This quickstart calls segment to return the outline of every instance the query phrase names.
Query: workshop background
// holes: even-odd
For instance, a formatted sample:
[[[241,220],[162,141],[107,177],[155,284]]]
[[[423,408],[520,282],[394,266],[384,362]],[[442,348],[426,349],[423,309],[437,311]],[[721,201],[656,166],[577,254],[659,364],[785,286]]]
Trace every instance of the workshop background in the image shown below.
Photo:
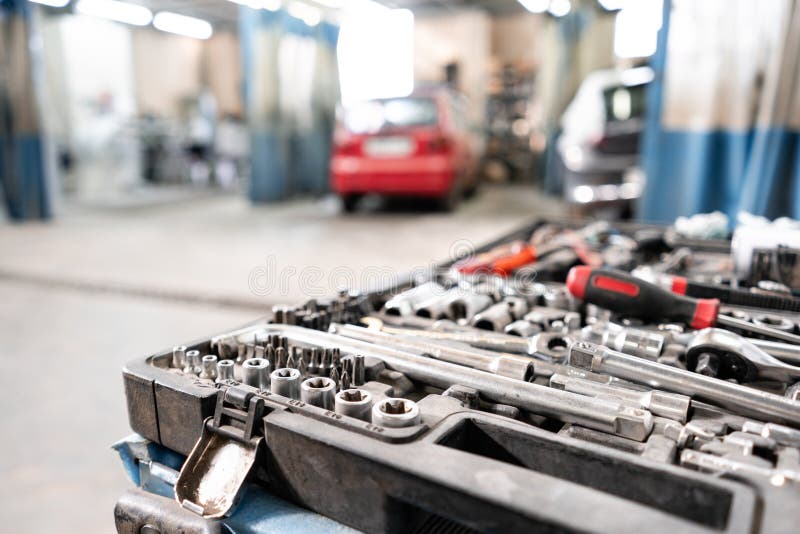
[[[382,267],[401,273],[431,264],[469,241],[477,245],[528,220],[545,216],[629,217],[671,223],[676,217],[720,210],[733,222],[742,210],[756,215],[800,217],[800,4],[794,0],[377,0],[0,0],[0,246],[0,335],[5,353],[0,361],[0,383],[5,395],[0,467],[0,513],[15,532],[110,532],[114,501],[128,484],[110,445],[128,432],[120,369],[125,362],[173,343],[254,320],[272,304],[331,294],[369,268]],[[453,164],[460,182],[438,192],[348,188],[366,149],[404,155],[404,144],[380,145],[357,127],[407,119],[430,127],[427,102],[435,102],[453,132],[430,142],[430,151],[462,146],[465,156]],[[408,152],[408,173],[422,171]]]

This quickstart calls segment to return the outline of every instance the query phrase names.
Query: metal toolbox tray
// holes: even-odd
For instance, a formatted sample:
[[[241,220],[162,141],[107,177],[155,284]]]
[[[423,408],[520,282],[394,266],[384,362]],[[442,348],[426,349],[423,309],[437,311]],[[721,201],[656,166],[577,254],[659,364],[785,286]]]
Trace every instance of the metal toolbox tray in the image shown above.
[[[354,528],[369,532],[489,532],[572,531],[611,532],[789,532],[800,517],[800,443],[792,442],[797,422],[762,412],[745,414],[708,398],[641,383],[577,366],[583,353],[577,335],[591,317],[584,304],[571,299],[567,311],[552,305],[563,300],[546,298],[547,291],[564,292],[545,275],[535,281],[540,292],[527,296],[527,313],[543,312],[543,330],[529,338],[481,331],[462,324],[445,328],[462,340],[436,339],[430,321],[389,313],[387,305],[413,281],[356,296],[344,293],[324,301],[277,308],[259,322],[132,361],[122,370],[131,429],[148,440],[187,457],[175,482],[176,502],[139,513],[117,506],[118,529],[131,532],[153,520],[153,514],[186,514],[211,529],[236,507],[243,485],[254,484],[273,495]],[[800,406],[772,386],[711,378],[720,388],[777,398],[800,418]],[[232,380],[214,378],[211,365],[183,372],[189,352],[231,362]],[[688,242],[666,235],[669,248],[687,247],[696,255],[725,257],[727,242]],[[538,221],[477,249],[478,256],[508,242],[527,239],[548,221]],[[620,236],[663,231],[657,226],[616,225]],[[444,261],[433,278],[440,283],[462,259]],[[665,362],[638,356],[640,365],[669,370]],[[779,433],[768,437],[754,432],[768,423]],[[428,332],[427,337],[406,336],[409,325]],[[269,372],[246,363],[253,358],[264,360]],[[627,321],[624,327],[639,333],[645,325]],[[648,395],[650,408],[630,404]],[[793,322],[798,315],[774,311],[777,316]],[[579,330],[564,324],[579,316]],[[584,223],[568,222],[562,226],[579,230]],[[511,276],[501,283],[504,288],[515,285]],[[650,330],[648,341],[662,334]]]

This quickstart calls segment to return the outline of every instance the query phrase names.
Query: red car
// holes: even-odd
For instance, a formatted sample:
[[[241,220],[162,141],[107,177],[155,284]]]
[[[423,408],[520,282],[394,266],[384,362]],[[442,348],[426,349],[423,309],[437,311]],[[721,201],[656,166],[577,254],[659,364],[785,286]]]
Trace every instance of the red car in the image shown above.
[[[363,195],[371,193],[392,196],[408,196],[437,198],[444,209],[453,209],[463,195],[473,192],[477,184],[477,160],[472,137],[466,125],[463,101],[455,92],[441,89],[415,93],[408,97],[372,100],[345,110],[334,136],[334,147],[331,164],[331,183],[333,191],[341,197],[345,211],[352,212]]]

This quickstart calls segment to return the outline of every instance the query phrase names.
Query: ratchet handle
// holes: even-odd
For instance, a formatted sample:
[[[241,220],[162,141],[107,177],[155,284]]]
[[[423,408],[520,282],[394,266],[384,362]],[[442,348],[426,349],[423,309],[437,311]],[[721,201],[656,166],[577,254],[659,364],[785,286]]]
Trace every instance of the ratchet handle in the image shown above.
[[[683,322],[696,329],[712,327],[716,324],[720,303],[718,299],[695,299],[677,294],[618,270],[592,268],[587,266],[576,266],[571,269],[567,278],[567,288],[574,296],[594,305],[611,310],[625,316],[649,320],[666,320]]]

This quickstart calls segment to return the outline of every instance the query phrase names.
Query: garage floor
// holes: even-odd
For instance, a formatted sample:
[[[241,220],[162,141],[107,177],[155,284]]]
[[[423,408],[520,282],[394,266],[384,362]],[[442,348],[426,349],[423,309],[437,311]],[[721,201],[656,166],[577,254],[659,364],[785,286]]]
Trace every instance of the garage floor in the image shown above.
[[[0,422],[5,432],[0,448],[0,518],[17,533],[66,532],[113,533],[113,504],[129,485],[110,445],[128,433],[120,369],[126,361],[182,341],[232,327],[253,319],[275,302],[294,302],[331,293],[340,285],[359,285],[426,266],[471,243],[478,244],[533,218],[565,214],[564,206],[526,187],[487,188],[451,215],[407,205],[382,211],[366,210],[351,216],[340,215],[336,200],[298,201],[253,208],[239,197],[204,198],[177,204],[104,210],[68,207],[53,224],[0,225],[0,337],[5,351],[0,361],[0,386],[6,397]]]

